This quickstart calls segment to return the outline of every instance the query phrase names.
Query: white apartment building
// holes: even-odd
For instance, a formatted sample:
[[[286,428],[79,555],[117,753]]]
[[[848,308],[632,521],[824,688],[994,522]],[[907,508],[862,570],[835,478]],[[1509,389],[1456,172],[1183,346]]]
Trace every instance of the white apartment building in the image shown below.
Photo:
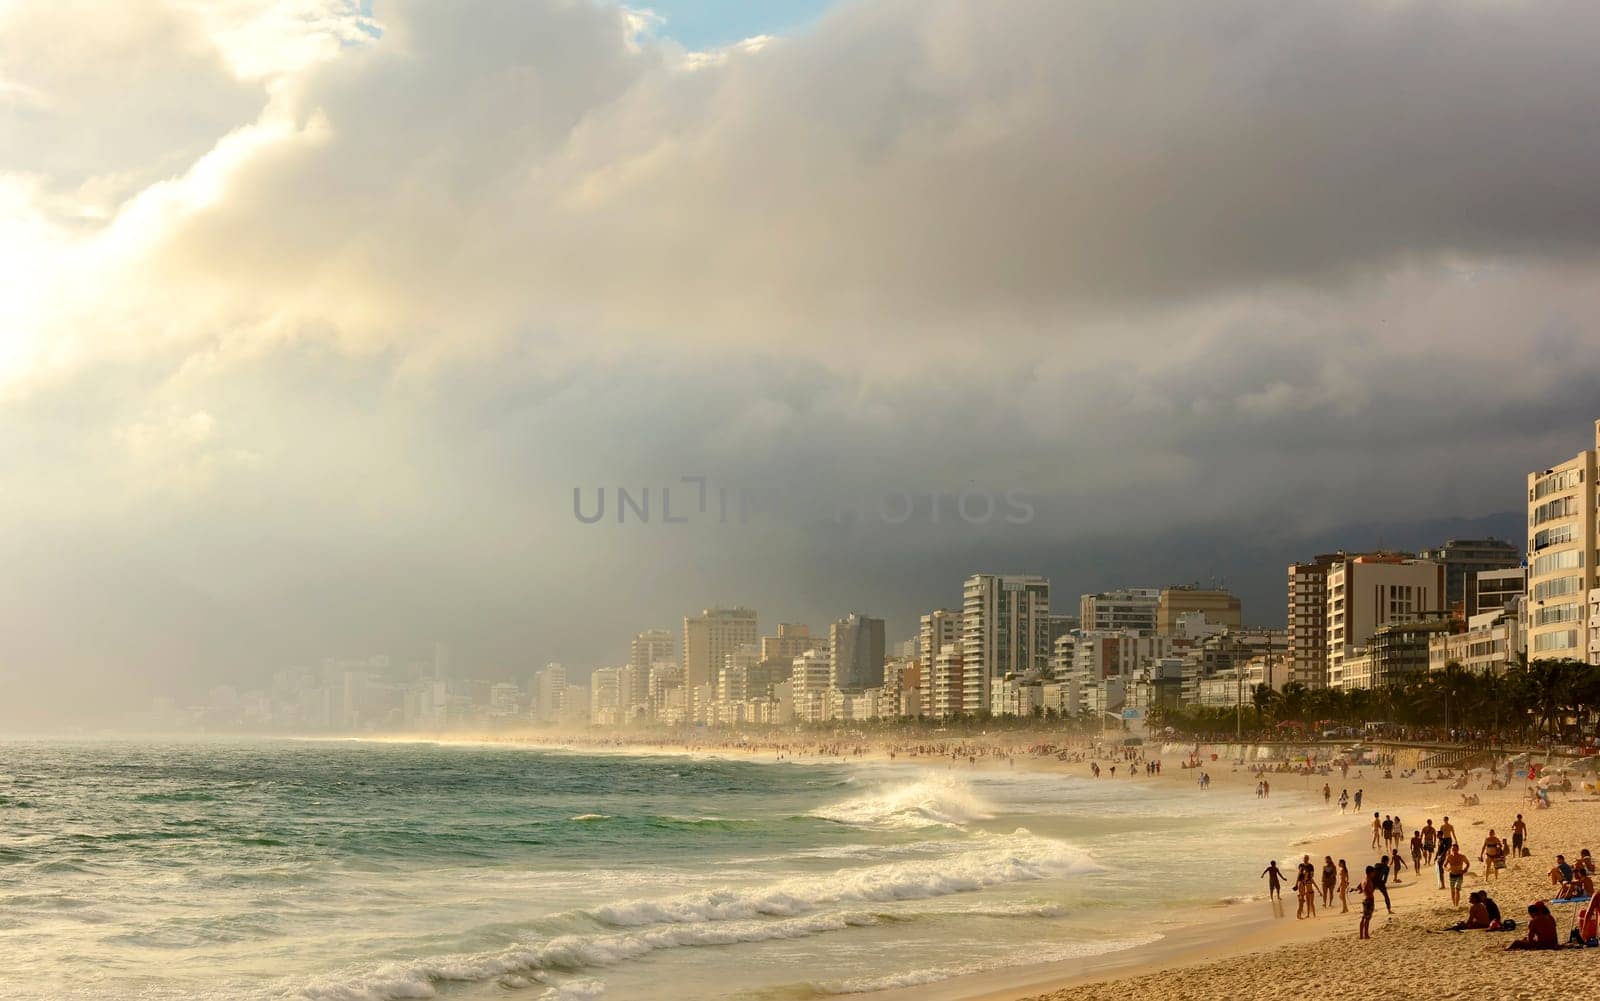
[[[1442,633],[1429,637],[1429,672],[1443,671],[1452,660],[1473,674],[1501,674],[1519,662],[1519,655],[1526,653],[1526,599],[1518,596],[1508,607],[1491,610],[1469,617],[1466,631],[1459,633]]]
[[[1350,674],[1343,666],[1355,649],[1365,647],[1379,628],[1392,623],[1406,622],[1441,613],[1444,593],[1444,569],[1440,564],[1399,555],[1371,554],[1334,560],[1327,571],[1327,652],[1330,687],[1350,688]]]
[[[596,726],[616,726],[622,722],[622,668],[599,668],[592,672],[590,690],[590,719]]]
[[[975,714],[989,707],[992,683],[1008,675],[1036,679],[1047,675],[1051,653],[1051,628],[1048,580],[1042,576],[1010,574],[974,574],[964,584],[962,617],[963,675],[963,712]]]
[[[935,664],[942,651],[960,646],[962,638],[962,616],[960,611],[945,609],[937,609],[921,617],[918,647],[918,664],[921,671],[921,716],[941,716],[950,714],[935,712],[934,683]],[[945,702],[948,707],[948,691]]]
[[[792,672],[790,680],[795,720],[803,722],[821,722],[831,718],[833,707],[830,684],[831,656],[826,649],[813,649],[805,652],[794,659]]]
[[[755,644],[745,644],[726,654],[718,678],[717,701],[727,703],[741,702],[755,695],[765,695],[764,691],[757,692],[752,690],[751,678],[759,673],[761,661],[759,649]]]
[[[1600,448],[1600,421],[1595,422],[1595,446],[1556,466],[1528,474],[1528,578],[1528,656],[1530,660],[1568,657],[1600,664],[1600,652],[1590,635],[1589,594],[1597,587],[1596,562],[1600,557],[1597,520],[1597,452]]]
[[[964,703],[965,684],[963,652],[961,644],[951,644],[944,647],[934,656],[928,715],[938,718],[947,718],[961,715],[965,712]]]

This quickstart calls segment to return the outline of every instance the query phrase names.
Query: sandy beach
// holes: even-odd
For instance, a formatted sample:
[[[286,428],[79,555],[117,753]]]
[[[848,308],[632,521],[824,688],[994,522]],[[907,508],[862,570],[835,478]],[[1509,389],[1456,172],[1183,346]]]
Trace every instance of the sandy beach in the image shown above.
[[[1453,907],[1433,868],[1426,866],[1420,878],[1408,870],[1389,884],[1395,912],[1387,916],[1380,897],[1369,940],[1358,941],[1359,897],[1352,889],[1350,912],[1321,911],[1316,918],[1297,920],[1292,892],[1287,890],[1286,913],[1262,898],[1216,911],[1146,947],[1109,954],[1087,962],[1048,964],[873,995],[877,1001],[1090,1001],[1133,998],[1181,1001],[1232,997],[1262,1001],[1305,998],[1366,999],[1393,998],[1398,987],[1407,997],[1539,999],[1600,987],[1600,951],[1565,949],[1557,953],[1508,953],[1503,950],[1526,926],[1527,904],[1554,895],[1547,875],[1558,852],[1572,859],[1594,840],[1600,800],[1580,791],[1552,794],[1553,808],[1535,811],[1520,780],[1504,790],[1488,790],[1476,779],[1466,791],[1451,789],[1448,782],[1374,778],[1370,767],[1346,784],[1365,789],[1363,815],[1347,815],[1356,828],[1347,834],[1308,842],[1301,851],[1319,865],[1324,855],[1348,859],[1353,881],[1379,853],[1371,847],[1370,811],[1401,816],[1408,832],[1426,822],[1451,818],[1473,867],[1466,878],[1460,907]],[[1477,853],[1490,829],[1505,838],[1519,812],[1529,826],[1529,858],[1512,860],[1496,881],[1487,882]],[[1516,932],[1444,931],[1465,917],[1467,893],[1486,887],[1507,917],[1519,920]],[[1256,782],[1255,776],[1223,766],[1211,768],[1215,782]],[[1573,922],[1577,905],[1553,907],[1563,941]],[[1300,787],[1304,779],[1283,775],[1282,789]],[[1477,806],[1461,806],[1463,791],[1481,798]],[[1277,860],[1289,873],[1298,857]],[[1336,773],[1331,782],[1336,795],[1342,784]]]

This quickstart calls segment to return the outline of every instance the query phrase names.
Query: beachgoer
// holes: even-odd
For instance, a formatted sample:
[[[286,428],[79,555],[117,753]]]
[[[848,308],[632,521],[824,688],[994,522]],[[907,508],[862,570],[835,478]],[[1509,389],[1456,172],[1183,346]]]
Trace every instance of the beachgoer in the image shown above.
[[[1526,937],[1512,942],[1506,947],[1508,951],[1529,950],[1552,950],[1561,948],[1556,923],[1547,905],[1541,901],[1529,906],[1528,911],[1530,916],[1528,929]]]
[[[1362,910],[1359,927],[1359,939],[1370,939],[1370,922],[1375,909],[1374,894],[1376,890],[1374,867],[1368,866],[1360,888],[1362,896]]]
[[[1445,860],[1445,865],[1449,873],[1449,883],[1452,905],[1460,906],[1460,893],[1466,874],[1470,869],[1470,860],[1461,853],[1458,846],[1452,846],[1450,853]]]
[[[1271,860],[1269,866],[1260,874],[1267,878],[1269,883],[1269,899],[1276,897],[1281,900],[1281,883],[1285,877],[1283,873],[1278,868],[1276,860]]]

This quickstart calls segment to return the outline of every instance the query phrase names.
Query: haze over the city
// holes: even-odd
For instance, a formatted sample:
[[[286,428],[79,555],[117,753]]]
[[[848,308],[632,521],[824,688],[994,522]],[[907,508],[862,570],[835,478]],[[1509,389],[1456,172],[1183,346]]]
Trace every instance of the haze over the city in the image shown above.
[[[1524,541],[1525,473],[1590,446],[1600,383],[1600,187],[1600,5],[1580,2],[957,2],[910,0],[620,6],[583,0],[529,3],[123,1],[0,5],[0,727],[107,721],[155,696],[257,681],[276,667],[342,654],[425,659],[440,642],[481,677],[523,676],[550,659],[584,668],[623,661],[631,634],[721,602],[818,627],[854,608],[885,618],[896,640],[977,570],[1045,573],[1067,609],[1081,590],[1224,580],[1252,623],[1282,623],[1285,562],[1335,547],[1421,547],[1460,533]],[[761,507],[744,519],[699,510],[696,477]],[[616,524],[617,487],[653,500],[648,523]],[[583,522],[604,487],[607,517]]]

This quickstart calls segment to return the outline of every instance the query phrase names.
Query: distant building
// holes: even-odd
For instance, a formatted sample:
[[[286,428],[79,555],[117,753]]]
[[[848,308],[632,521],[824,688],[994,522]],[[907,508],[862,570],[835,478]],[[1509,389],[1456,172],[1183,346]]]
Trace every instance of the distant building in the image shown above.
[[[1330,566],[1345,559],[1347,554],[1341,552],[1319,555],[1308,561],[1288,564],[1288,600],[1287,617],[1289,678],[1314,690],[1328,685],[1327,626],[1327,573]]]
[[[540,722],[552,723],[559,722],[566,708],[567,676],[566,669],[560,663],[552,662],[536,675],[534,686],[533,714],[535,719]]]
[[[1418,557],[1443,565],[1445,572],[1444,609],[1466,608],[1468,590],[1475,574],[1484,571],[1502,570],[1519,567],[1522,555],[1515,544],[1494,538],[1480,539],[1452,539],[1440,546],[1420,552]]]
[[[1597,486],[1597,452],[1600,448],[1600,421],[1595,422],[1595,448],[1586,449],[1556,466],[1528,474],[1528,655],[1530,659],[1572,658],[1600,664],[1600,635],[1590,636],[1588,596],[1600,584],[1595,567],[1600,555],[1596,518],[1600,490]]]
[[[974,714],[989,709],[992,682],[1009,675],[1038,679],[1048,674],[1050,655],[1049,581],[1042,576],[1007,574],[975,574],[965,581],[963,597],[963,712]]]
[[[1153,634],[1156,630],[1160,590],[1151,588],[1126,588],[1117,590],[1092,594],[1085,594],[1080,597],[1080,628],[1085,631],[1117,631],[1131,629]]]
[[[1371,554],[1341,559],[1331,564],[1327,574],[1327,647],[1330,687],[1350,687],[1334,684],[1335,677],[1343,678],[1343,661],[1358,648],[1365,648],[1379,629],[1393,623],[1406,623],[1442,615],[1444,568],[1436,563],[1399,555]],[[1426,643],[1422,661],[1426,665]]]
[[[933,655],[928,715],[937,718],[948,718],[965,714],[965,672],[962,646],[958,643],[945,646]]]
[[[786,669],[791,666],[794,658],[807,651],[819,647],[823,642],[821,638],[812,635],[808,625],[793,623],[778,623],[776,636],[763,636],[760,641],[760,655],[763,662],[772,662],[781,661]]]
[[[629,665],[637,672],[639,677],[646,678],[652,665],[658,662],[677,662],[676,638],[673,632],[667,629],[649,629],[636,634],[631,644]]]
[[[1521,657],[1526,654],[1525,597],[1519,595],[1510,599],[1506,606],[1481,612],[1469,619],[1465,631],[1457,633],[1443,632],[1429,637],[1429,671],[1442,672],[1453,661],[1472,674],[1501,674],[1521,663]]]
[[[793,717],[801,722],[822,722],[832,717],[831,657],[827,650],[814,649],[805,652],[795,658],[789,683],[793,701]]]
[[[1509,568],[1475,572],[1468,586],[1466,610],[1468,620],[1484,613],[1498,611],[1514,604],[1516,599],[1525,596],[1527,592],[1527,568],[1521,565]]]
[[[756,612],[742,607],[705,609],[700,616],[685,616],[683,624],[683,662],[686,686],[693,692],[703,688],[709,691],[717,685],[718,675],[727,655],[741,646],[758,642]]]
[[[1170,636],[1176,634],[1179,618],[1188,613],[1201,613],[1208,622],[1231,629],[1242,627],[1242,604],[1239,598],[1223,589],[1204,589],[1197,586],[1179,586],[1161,589],[1158,596],[1156,620],[1156,631],[1158,635]]]
[[[853,612],[830,626],[831,687],[836,691],[854,694],[883,686],[885,657],[885,620],[865,616]]]
[[[921,617],[918,650],[918,662],[921,672],[922,716],[944,716],[950,713],[935,710],[935,692],[939,683],[948,683],[948,675],[936,683],[935,676],[935,664],[940,654],[947,649],[958,648],[962,641],[962,614],[959,610],[937,609]],[[956,660],[957,680],[959,690],[959,655]],[[948,710],[949,692],[945,692],[945,706]]]

